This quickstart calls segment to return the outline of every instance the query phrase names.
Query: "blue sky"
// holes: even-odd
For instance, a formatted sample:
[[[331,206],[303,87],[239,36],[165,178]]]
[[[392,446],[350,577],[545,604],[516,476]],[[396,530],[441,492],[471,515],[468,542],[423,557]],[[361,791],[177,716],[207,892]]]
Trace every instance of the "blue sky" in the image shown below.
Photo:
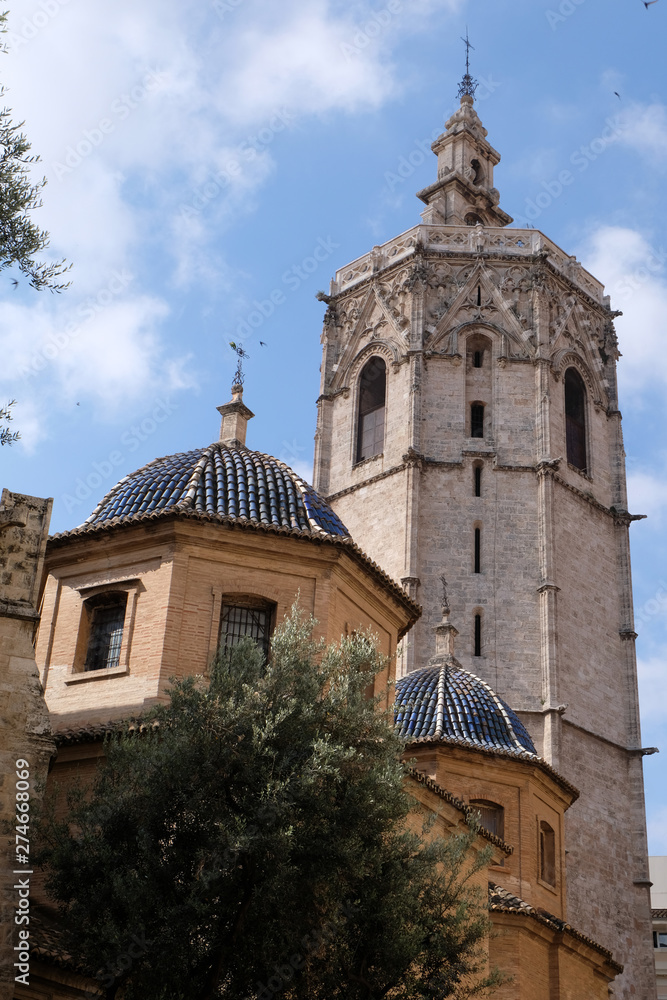
[[[0,402],[16,397],[15,420],[23,439],[0,454],[1,482],[14,490],[54,498],[53,532],[79,524],[116,480],[155,457],[207,444],[218,435],[217,405],[228,400],[234,360],[227,341],[242,340],[248,352],[245,401],[255,412],[247,444],[282,458],[309,478],[311,470],[323,306],[315,297],[338,267],[420,221],[415,192],[435,180],[435,159],[427,148],[453,109],[464,58],[460,36],[470,30],[472,70],[479,82],[477,109],[502,160],[494,175],[501,206],[518,220],[528,219],[603,281],[622,315],[616,323],[623,355],[619,375],[632,511],[650,516],[631,528],[644,744],[666,748],[645,761],[650,853],[667,855],[667,633],[667,451],[664,434],[667,380],[664,319],[667,314],[667,94],[664,53],[667,0],[645,9],[642,0],[218,0],[126,0],[92,4],[79,0],[21,0],[10,11],[7,53],[0,62],[7,100],[42,160],[35,175],[48,178],[38,222],[50,231],[52,252],[73,262],[71,287],[60,296],[11,285],[11,274],[0,275]]]

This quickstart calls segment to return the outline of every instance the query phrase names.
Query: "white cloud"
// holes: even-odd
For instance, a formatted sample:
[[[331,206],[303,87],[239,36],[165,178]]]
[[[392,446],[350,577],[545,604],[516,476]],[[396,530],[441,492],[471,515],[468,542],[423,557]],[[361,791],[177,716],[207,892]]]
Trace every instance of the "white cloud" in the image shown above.
[[[667,806],[653,809],[649,808],[647,812],[647,828],[649,843],[649,851],[652,856],[660,856],[667,855]]]
[[[653,519],[653,524],[661,519],[667,503],[667,472],[661,476],[641,470],[629,472],[627,479],[628,505],[631,511],[645,514]]]
[[[392,47],[405,35],[429,28],[434,14],[456,12],[466,0],[415,0],[411,4],[288,0],[239,0],[222,18],[213,3],[197,5],[168,0],[118,0],[111,13],[81,0],[25,0],[9,14],[9,53],[3,57],[3,74],[15,120],[25,119],[27,133],[49,181],[36,222],[51,233],[52,255],[73,261],[72,286],[61,298],[45,295],[0,309],[0,341],[8,352],[3,378],[15,377],[92,301],[94,313],[67,347],[51,358],[43,374],[21,385],[22,398],[39,413],[46,393],[54,409],[93,394],[100,415],[140,400],[149,389],[193,383],[177,350],[168,350],[166,293],[140,294],[155,249],[163,262],[171,256],[173,273],[152,279],[170,287],[198,286],[207,296],[201,308],[234,285],[232,269],[212,243],[229,222],[253,209],[253,196],[273,171],[278,139],[307,115],[376,109],[404,86],[391,61]],[[142,275],[129,281],[108,301],[109,284],[127,275]],[[106,307],[96,308],[101,295]]]
[[[655,168],[664,169],[665,158],[667,154],[667,106],[661,103],[655,102],[647,105],[637,102],[633,102],[623,108],[622,117],[624,124],[618,140],[621,144],[629,147],[650,159]]]
[[[606,292],[611,295],[612,307],[624,313],[615,320],[623,361],[619,368],[619,380],[624,390],[635,398],[645,389],[660,389],[667,380],[667,355],[664,350],[665,320],[667,313],[667,282],[665,278],[665,266],[667,262],[667,245],[660,242],[652,245],[641,232],[625,227],[603,226],[593,232],[584,248],[579,251],[584,266],[604,283]]]
[[[667,648],[660,654],[647,659],[638,659],[637,665],[642,722],[651,725],[658,725],[667,726]],[[663,618],[667,610],[667,593],[661,588],[659,596],[654,599],[654,603],[661,611]]]
[[[365,29],[349,16],[333,17],[325,0],[314,0],[305,8],[299,4],[293,5],[290,14],[277,25],[256,24],[239,36],[237,57],[229,74],[220,83],[234,98],[227,110],[234,120],[259,120],[283,105],[294,113],[320,113],[333,109],[353,110],[376,107],[396,92],[397,84],[391,69],[379,56],[377,47],[367,35],[370,20]],[[379,34],[387,31],[377,22]]]

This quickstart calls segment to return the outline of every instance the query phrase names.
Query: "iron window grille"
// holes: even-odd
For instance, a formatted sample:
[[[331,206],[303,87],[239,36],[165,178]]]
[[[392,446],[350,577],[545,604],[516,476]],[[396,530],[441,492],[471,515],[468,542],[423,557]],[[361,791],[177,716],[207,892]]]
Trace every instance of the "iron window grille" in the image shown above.
[[[271,630],[272,610],[269,606],[259,607],[241,605],[223,604],[221,616],[220,645],[224,651],[232,648],[245,638],[252,638],[268,660]]]
[[[119,667],[127,600],[127,593],[110,595],[104,595],[100,598],[89,601],[90,624],[84,670],[91,671]]]

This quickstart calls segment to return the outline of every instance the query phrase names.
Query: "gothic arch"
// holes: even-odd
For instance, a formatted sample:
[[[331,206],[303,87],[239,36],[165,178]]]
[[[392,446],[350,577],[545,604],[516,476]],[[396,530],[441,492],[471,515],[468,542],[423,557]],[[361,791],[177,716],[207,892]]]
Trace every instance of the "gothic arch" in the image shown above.
[[[354,359],[348,366],[345,374],[348,385],[353,383],[356,385],[362,369],[372,356],[377,356],[382,358],[386,363],[388,375],[392,366],[399,363],[400,359],[399,353],[395,346],[385,341],[376,340],[370,343],[361,349]]]
[[[437,351],[438,345],[446,342],[449,337],[451,349],[445,353],[461,353],[461,343],[467,341],[469,337],[479,334],[486,336],[491,340],[495,352],[496,345],[500,344],[502,354],[511,357],[528,357],[527,345],[524,339],[520,337],[513,331],[507,330],[487,321],[471,321],[467,320],[444,333],[439,334],[429,346],[429,351]],[[510,353],[510,344],[514,349]]]
[[[395,323],[387,314],[385,307],[378,300],[375,292],[371,288],[360,308],[349,339],[338,361],[338,369],[330,385],[333,391],[344,388],[358,372],[358,364],[360,359],[375,352],[382,355],[388,366],[400,362],[400,350],[399,335],[396,335],[395,342],[392,336],[395,332]],[[382,329],[386,329],[390,337],[378,337],[378,332]],[[373,315],[377,305],[380,313],[373,323]],[[360,346],[365,341],[364,347]]]
[[[551,362],[553,374],[557,381],[561,380],[567,367],[575,367],[583,379],[590,396],[591,401],[596,408],[603,407],[603,390],[597,377],[593,372],[587,362],[577,353],[568,347],[557,352],[552,358]]]

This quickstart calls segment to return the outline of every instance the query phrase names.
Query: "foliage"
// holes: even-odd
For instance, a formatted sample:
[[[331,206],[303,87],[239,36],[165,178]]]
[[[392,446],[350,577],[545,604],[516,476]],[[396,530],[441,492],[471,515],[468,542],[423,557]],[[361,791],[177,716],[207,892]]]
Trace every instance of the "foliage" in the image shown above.
[[[58,901],[67,931],[65,946],[97,976],[107,998],[189,1000],[270,998],[277,994],[285,1000],[358,1000],[469,997],[497,981],[494,975],[473,986],[468,976],[480,966],[478,948],[489,919],[471,884],[472,872],[489,862],[485,854],[472,866],[468,853],[474,834],[446,839],[409,832],[405,817],[416,804],[404,790],[403,745],[376,704],[365,697],[370,676],[383,666],[369,637],[356,637],[326,649],[311,642],[311,627],[294,612],[276,632],[268,665],[249,639],[216,661],[209,686],[194,677],[172,683],[171,704],[156,708],[142,734],[125,733],[106,742],[107,759],[91,791],[71,798],[67,821],[43,821],[41,861],[46,867],[48,892]]]
[[[0,407],[0,446],[5,445],[10,445],[20,438],[20,432],[11,432],[8,426],[1,426],[3,422],[7,425],[11,422],[12,418],[11,408],[16,404],[16,400],[10,400],[5,407]]]
[[[59,281],[69,268],[64,262],[45,263],[36,259],[49,245],[49,233],[39,229],[31,220],[30,213],[42,205],[40,193],[46,182],[45,178],[33,185],[30,176],[30,167],[38,162],[40,157],[29,155],[31,145],[21,130],[24,123],[13,124],[10,111],[6,106],[0,112],[0,272],[15,265],[35,289],[48,288],[59,293],[68,285]],[[0,32],[6,32],[7,12],[0,13]],[[5,90],[0,87],[0,97],[4,96]]]

